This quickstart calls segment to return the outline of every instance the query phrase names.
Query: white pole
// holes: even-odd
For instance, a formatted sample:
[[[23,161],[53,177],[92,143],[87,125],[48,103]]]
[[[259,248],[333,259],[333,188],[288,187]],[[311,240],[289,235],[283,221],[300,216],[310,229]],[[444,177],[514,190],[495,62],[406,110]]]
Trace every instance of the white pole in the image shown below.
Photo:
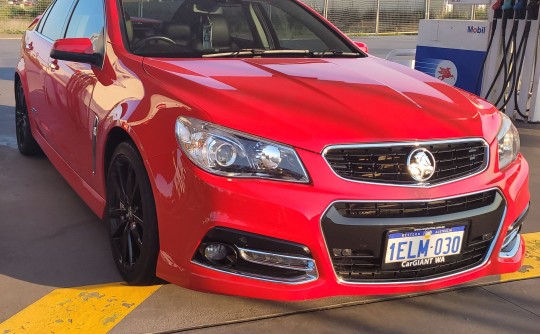
[[[376,11],[376,17],[375,30],[375,34],[379,34],[380,15],[380,0],[377,0],[376,5],[377,6]]]
[[[328,19],[328,14],[329,4],[329,0],[324,0],[323,16],[327,19]]]
[[[534,76],[532,82],[532,93],[528,118],[529,123],[540,123],[540,96],[539,98],[540,92],[540,57],[536,56],[536,63],[534,69]],[[531,26],[531,30],[534,29],[537,31],[538,27]],[[536,42],[535,46],[538,48],[538,36]],[[533,21],[533,24],[539,22],[537,21]],[[539,52],[537,48],[536,53]],[[524,67],[524,71],[526,70]]]

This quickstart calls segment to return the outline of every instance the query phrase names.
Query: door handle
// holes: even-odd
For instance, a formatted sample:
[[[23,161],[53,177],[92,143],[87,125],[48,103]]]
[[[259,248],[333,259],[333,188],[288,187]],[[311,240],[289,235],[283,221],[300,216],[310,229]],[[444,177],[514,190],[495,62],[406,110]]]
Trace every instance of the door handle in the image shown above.
[[[53,72],[57,70],[59,70],[58,61],[58,60],[54,59],[56,60],[54,60],[49,63],[49,67]]]
[[[29,42],[31,43],[26,43],[25,47],[26,47],[27,50],[32,51],[33,49],[33,42]]]

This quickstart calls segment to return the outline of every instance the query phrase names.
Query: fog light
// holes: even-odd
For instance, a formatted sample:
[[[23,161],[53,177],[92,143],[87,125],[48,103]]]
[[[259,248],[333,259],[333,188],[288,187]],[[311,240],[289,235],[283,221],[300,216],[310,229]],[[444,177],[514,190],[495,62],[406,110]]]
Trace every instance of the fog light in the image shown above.
[[[223,260],[227,257],[228,254],[228,250],[226,246],[222,244],[216,243],[212,244],[208,244],[204,249],[204,256],[210,261],[215,262],[219,262]]]

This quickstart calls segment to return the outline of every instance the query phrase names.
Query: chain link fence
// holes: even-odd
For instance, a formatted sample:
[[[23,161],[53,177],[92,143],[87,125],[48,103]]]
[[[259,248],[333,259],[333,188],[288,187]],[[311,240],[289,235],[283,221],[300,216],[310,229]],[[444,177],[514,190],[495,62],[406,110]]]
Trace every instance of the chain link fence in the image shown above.
[[[0,34],[20,34],[27,28],[34,18],[43,13],[52,0],[0,0]]]
[[[307,4],[326,17],[344,32],[351,35],[374,34],[388,34],[417,33],[419,20],[427,18],[434,19],[487,19],[487,5],[448,5],[445,0],[302,0]],[[0,0],[0,34],[21,34],[35,17],[43,12],[52,0]],[[157,0],[143,0],[147,1],[159,1]]]
[[[344,32],[351,35],[374,34],[394,34],[417,33],[420,19],[443,19],[484,20],[488,18],[487,5],[448,5],[446,0],[302,0],[307,4],[329,19],[334,24]]]

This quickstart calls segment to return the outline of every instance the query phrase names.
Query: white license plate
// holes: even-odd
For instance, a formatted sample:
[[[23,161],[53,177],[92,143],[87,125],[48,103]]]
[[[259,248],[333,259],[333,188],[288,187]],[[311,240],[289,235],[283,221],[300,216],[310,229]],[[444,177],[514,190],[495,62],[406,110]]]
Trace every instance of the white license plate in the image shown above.
[[[465,226],[457,226],[453,227],[444,227],[429,229],[422,229],[397,232],[390,232],[387,237],[387,246],[385,256],[385,264],[394,264],[401,263],[401,267],[413,267],[430,265],[434,265],[438,263],[444,263],[447,256],[458,255],[461,253],[462,245],[465,232]]]

